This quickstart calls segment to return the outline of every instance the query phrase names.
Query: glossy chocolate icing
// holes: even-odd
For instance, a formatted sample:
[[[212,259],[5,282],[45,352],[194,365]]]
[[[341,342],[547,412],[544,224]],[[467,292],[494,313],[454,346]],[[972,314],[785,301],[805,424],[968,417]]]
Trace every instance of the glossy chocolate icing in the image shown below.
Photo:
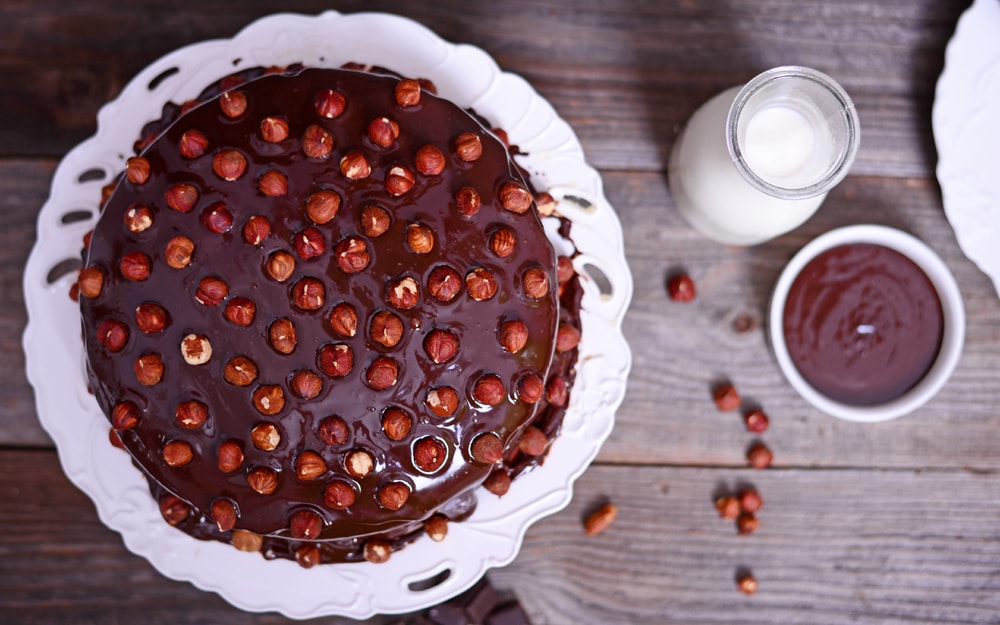
[[[134,402],[140,410],[139,426],[118,432],[123,444],[150,480],[154,496],[176,495],[194,509],[177,527],[201,538],[231,539],[211,521],[211,503],[221,497],[234,500],[240,513],[235,527],[265,536],[266,557],[292,557],[303,542],[321,545],[321,561],[360,560],[360,547],[368,538],[390,539],[396,547],[416,537],[425,518],[436,512],[461,520],[475,507],[472,491],[495,468],[472,458],[470,444],[476,435],[492,431],[503,439],[511,472],[520,472],[537,461],[514,452],[519,431],[533,421],[555,437],[564,408],[518,400],[517,381],[526,373],[572,378],[576,351],[558,355],[552,370],[555,330],[560,319],[579,325],[579,282],[557,289],[555,256],[534,208],[520,215],[501,208],[497,189],[510,180],[528,186],[504,145],[474,118],[451,103],[425,92],[418,106],[397,106],[392,92],[399,78],[356,71],[293,68],[227,86],[247,95],[247,110],[234,120],[222,114],[215,89],[168,127],[156,128],[142,154],[152,169],[143,185],[123,180],[105,205],[85,262],[104,271],[104,289],[96,299],[80,298],[91,383],[99,403],[108,416],[120,402]],[[445,264],[463,275],[480,266],[494,273],[500,286],[496,297],[475,302],[465,290],[447,304],[432,298],[426,287],[431,270]],[[331,344],[347,344],[354,352],[354,369],[344,378],[331,378],[320,371],[318,349]],[[338,266],[334,248],[349,235],[365,240],[372,260],[362,272],[347,274]],[[337,216],[328,224],[313,224],[303,210],[309,194],[321,189],[335,190],[343,199]],[[404,336],[396,347],[385,348],[368,335],[372,315],[388,309],[404,321]],[[431,436],[443,442],[448,454],[441,468],[428,475],[411,458],[415,440]],[[460,339],[455,358],[438,365],[429,359],[422,341],[435,328],[446,328]],[[382,392],[362,381],[371,362],[383,354],[399,363],[399,383]],[[289,538],[289,517],[303,508],[317,513],[325,523],[319,541],[301,541]],[[482,374],[496,374],[505,382],[507,400],[491,409],[471,397],[473,382]],[[322,160],[305,156],[300,139],[308,125],[319,124],[335,137],[334,151]],[[306,276],[323,282],[326,301],[317,311],[300,310],[292,302],[294,284]],[[517,317],[529,327],[529,342],[519,354],[508,354],[497,340],[498,323]],[[220,150],[236,148],[247,158],[248,168],[236,181],[225,181],[212,171],[212,159]],[[460,408],[451,417],[437,417],[425,406],[426,391],[446,384],[459,392]],[[236,387],[222,379],[225,362],[240,354],[258,365],[259,378],[249,387]],[[379,203],[393,215],[390,230],[377,238],[365,236],[358,217],[368,203]],[[292,354],[281,354],[267,342],[268,325],[284,316],[294,322],[298,341]],[[387,283],[408,276],[421,285],[418,305],[405,311],[389,303]],[[166,243],[179,233],[195,241],[194,261],[184,269],[173,269],[163,260]],[[191,366],[181,358],[180,341],[191,332],[208,337],[214,350],[210,362]],[[164,379],[153,387],[139,384],[132,369],[135,358],[151,352],[163,357]],[[125,323],[131,333],[122,351],[110,352],[96,338],[96,327],[109,318]],[[414,153],[426,143],[438,146],[448,162],[441,175],[425,176],[414,168]],[[262,384],[281,386],[286,403],[281,412],[269,417],[253,406],[252,392]],[[165,330],[147,335],[136,326],[135,308],[151,301],[168,311]],[[358,495],[355,503],[343,511],[324,506],[324,485],[337,479],[349,481]],[[396,443],[381,428],[381,414],[388,407],[402,408],[414,421],[407,437]],[[339,337],[328,322],[331,308],[345,301],[359,312],[357,335]],[[198,203],[189,214],[171,210],[163,199],[168,189],[181,181],[199,189]],[[123,253],[142,250],[153,262],[147,281],[125,280],[118,266]],[[346,95],[347,109],[336,119],[321,118],[313,107],[314,94],[332,88]],[[228,285],[228,297],[218,306],[205,306],[194,298],[200,279],[216,275]],[[242,328],[224,318],[225,302],[235,297],[249,298],[257,305],[254,324]],[[383,149],[365,136],[370,120],[384,116],[399,123],[400,137]],[[298,399],[290,387],[291,376],[300,369],[318,372],[324,383],[315,399]],[[208,406],[209,418],[198,428],[185,428],[174,418],[177,403],[194,399]],[[350,436],[344,445],[326,445],[316,431],[321,421],[334,414],[348,421]],[[321,454],[328,469],[318,480],[300,480],[295,473],[295,459],[307,449]],[[415,173],[415,186],[400,198],[389,195],[384,183],[388,168],[401,164]],[[296,256],[295,273],[279,283],[264,272],[265,259],[279,249]],[[297,255],[292,241],[307,226],[321,231],[325,253],[305,260]],[[393,480],[409,485],[410,497],[398,512],[383,508],[377,499],[378,488]],[[473,132],[482,139],[483,157],[471,164],[456,157],[451,143],[461,132]],[[279,488],[270,496],[253,492],[246,482],[249,469],[266,466],[278,472]],[[226,475],[216,465],[217,449],[225,440],[237,440],[246,456],[239,469]],[[548,295],[536,301],[524,295],[520,276],[529,268],[542,267],[549,279]],[[371,162],[371,176],[351,182],[340,171],[341,156],[357,149]],[[203,210],[221,201],[234,216],[232,229],[218,235],[203,225]],[[430,227],[436,238],[432,252],[418,255],[408,247],[405,230],[414,222]],[[361,448],[376,459],[373,473],[357,480],[345,473],[344,455]],[[254,448],[249,431],[259,423],[276,423],[283,438],[272,452]],[[500,259],[489,250],[489,236],[502,224],[518,234],[514,254]],[[272,232],[258,247],[245,242],[240,229],[251,215],[267,215]],[[183,467],[168,467],[162,457],[164,444],[178,439],[191,444],[195,459]],[[258,177],[272,169],[287,175],[288,194],[267,198],[258,189]],[[463,186],[476,187],[483,204],[472,218],[455,211],[454,193]],[[153,226],[137,234],[124,227],[124,214],[138,202],[152,209]],[[184,132],[197,129],[209,139],[204,155],[185,159],[177,148]],[[286,140],[274,144],[261,139],[260,119],[281,116],[291,129]],[[572,306],[560,311],[559,294]]]

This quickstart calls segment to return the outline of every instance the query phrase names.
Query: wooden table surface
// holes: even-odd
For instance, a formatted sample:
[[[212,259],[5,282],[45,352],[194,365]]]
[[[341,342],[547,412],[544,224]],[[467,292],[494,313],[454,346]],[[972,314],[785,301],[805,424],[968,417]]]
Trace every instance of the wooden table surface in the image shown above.
[[[2,623],[281,623],[278,614],[244,614],[214,594],[163,577],[99,522],[93,505],[62,473],[53,445],[37,421],[33,392],[25,377],[21,338],[26,322],[21,276],[56,163],[70,148],[94,132],[96,111],[145,65],[182,44],[232,35],[251,21],[277,9],[314,14],[326,9],[391,11],[417,20],[451,41],[472,43],[490,53],[504,69],[523,75],[575,129],[622,222],[636,292],[623,326],[635,356],[628,392],[610,436],[566,509],[533,525],[515,562],[488,574],[494,586],[519,598],[535,624],[660,623],[696,624],[777,623],[829,624],[1000,623],[1000,300],[987,277],[963,256],[942,208],[930,112],[947,42],[967,2],[951,0],[607,0],[407,1],[163,2],[5,0],[0,6],[0,367],[0,615]],[[768,293],[786,261],[809,240],[831,228],[861,222],[887,224],[916,235],[938,252],[958,280],[967,312],[967,341],[955,374],[936,398],[908,417],[866,426],[836,420],[813,409],[789,387],[767,347],[764,320]],[[787,64],[810,65],[835,77],[855,99],[864,132],[854,170],[806,225],[764,245],[747,249],[719,246],[694,233],[678,215],[666,182],[667,155],[680,127],[706,98],[769,67]],[[709,394],[714,383],[727,379],[772,418],[763,440],[775,451],[772,469],[748,469],[743,454],[753,440],[736,413],[717,412]],[[743,537],[713,509],[716,493],[754,485],[765,499],[759,532]],[[675,305],[666,298],[665,276],[680,269],[690,272],[700,292],[695,303]],[[587,538],[580,527],[588,511],[608,499],[619,506],[619,518],[605,533]],[[737,591],[734,578],[751,570],[761,588],[752,598]],[[324,618],[317,623],[348,623],[348,619]]]

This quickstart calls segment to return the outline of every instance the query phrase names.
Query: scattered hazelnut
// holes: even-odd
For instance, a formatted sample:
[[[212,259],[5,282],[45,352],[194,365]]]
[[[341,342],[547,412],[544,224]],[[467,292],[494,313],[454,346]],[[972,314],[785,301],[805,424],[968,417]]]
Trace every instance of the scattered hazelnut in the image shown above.
[[[559,324],[556,340],[556,351],[559,353],[569,352],[577,347],[581,339],[580,331],[576,327],[564,322]]]
[[[769,428],[769,419],[765,413],[759,409],[753,409],[744,414],[744,421],[746,429],[750,432],[755,433],[763,433]]]
[[[756,513],[762,508],[763,502],[761,497],[757,491],[752,489],[748,489],[740,493],[739,500],[740,506],[745,513]]]
[[[273,451],[280,444],[281,436],[280,432],[274,424],[268,423],[260,423],[251,430],[251,440],[255,447],[263,451]]]
[[[187,159],[193,159],[203,155],[208,146],[208,141],[206,136],[202,132],[192,129],[186,131],[181,135],[178,146],[181,155]]]
[[[135,281],[143,281],[147,279],[150,272],[151,260],[145,253],[135,251],[124,254],[120,262],[119,268],[121,273],[124,278]]]
[[[126,160],[126,169],[125,171],[127,180],[133,184],[139,185],[143,184],[147,181],[150,174],[150,163],[145,157],[132,157]]]
[[[191,262],[195,246],[193,241],[189,238],[182,235],[178,235],[169,240],[166,246],[164,255],[167,265],[175,269],[181,269],[187,266]]]
[[[732,384],[724,383],[716,387],[713,391],[713,396],[716,406],[720,411],[727,412],[735,410],[739,407],[741,400],[740,395]]]
[[[418,149],[415,156],[415,167],[419,173],[428,176],[434,176],[442,173],[446,165],[446,158],[443,152],[437,147],[427,143]]]
[[[370,255],[367,249],[367,245],[365,241],[357,237],[348,237],[339,242],[336,248],[335,252],[337,263],[341,270],[349,274],[357,273],[363,270],[370,263]]]
[[[301,453],[296,460],[296,474],[299,480],[308,481],[314,480],[319,478],[326,473],[327,469],[326,461],[316,452],[307,450]]]
[[[176,405],[175,410],[175,418],[178,424],[183,427],[189,429],[196,429],[202,426],[208,418],[208,407],[202,402],[195,400],[187,400]]]
[[[481,201],[480,196],[476,189],[470,186],[460,188],[456,193],[455,198],[456,208],[460,214],[466,217],[471,217],[477,214],[481,205]]]
[[[728,520],[734,520],[738,518],[741,511],[739,498],[732,496],[721,496],[716,499],[715,506],[721,518]]]
[[[216,276],[208,276],[200,280],[194,296],[199,303],[206,306],[218,306],[228,295],[228,285],[220,278]]]
[[[343,510],[354,504],[356,497],[356,493],[353,487],[345,481],[339,480],[334,480],[327,484],[324,491],[324,503],[326,506],[336,510]]]
[[[375,144],[382,147],[390,147],[399,136],[400,130],[398,123],[386,117],[379,117],[370,122],[367,133],[369,139]]]
[[[394,91],[396,101],[399,106],[406,107],[416,106],[420,102],[421,94],[421,89],[418,81],[411,79],[401,79],[397,84]]]
[[[546,386],[546,397],[548,402],[552,405],[558,407],[566,405],[568,398],[568,385],[566,379],[562,376],[555,376],[549,380]]]
[[[487,432],[476,437],[472,442],[470,449],[472,457],[475,461],[487,464],[494,464],[500,462],[502,458],[502,443],[498,435],[491,432]]]
[[[232,228],[233,222],[233,218],[232,214],[224,203],[220,202],[216,202],[204,209],[200,216],[201,221],[204,227],[211,232],[218,234],[223,234],[227,232]]]
[[[377,496],[379,502],[384,508],[395,511],[401,509],[406,502],[410,494],[410,490],[409,486],[401,482],[391,482],[379,488]]]
[[[247,482],[251,489],[260,494],[265,495],[271,494],[277,489],[279,480],[277,472],[268,467],[256,467],[247,474]]]
[[[758,581],[750,574],[744,574],[737,579],[737,586],[740,592],[747,595],[752,595],[756,593],[758,589]]]
[[[391,219],[390,215],[386,209],[376,204],[370,204],[363,209],[360,219],[362,229],[367,236],[375,238],[380,236],[386,232],[391,224]]]
[[[319,515],[309,510],[299,510],[291,515],[289,522],[289,530],[292,538],[302,540],[308,540],[317,538],[322,531],[323,521]]]
[[[334,416],[324,418],[318,427],[318,434],[321,440],[327,445],[332,446],[345,444],[348,439],[349,435],[349,430],[347,424],[341,417]]]
[[[447,535],[448,527],[448,518],[441,514],[434,514],[424,522],[424,530],[430,538],[436,542],[442,542]]]
[[[321,232],[315,228],[311,227],[307,227],[296,234],[293,238],[293,245],[299,257],[305,260],[319,256],[325,252],[326,244]]]
[[[686,274],[679,274],[672,276],[667,282],[668,294],[671,300],[679,302],[689,302],[695,299],[696,295],[695,285],[692,279]]]
[[[303,310],[316,310],[322,307],[325,301],[325,288],[323,284],[320,280],[306,277],[300,280],[293,286],[293,303],[299,308]]]
[[[234,529],[231,538],[232,544],[237,550],[252,553],[257,553],[261,551],[263,547],[263,538],[257,534],[246,530]]]
[[[461,292],[462,286],[462,279],[458,272],[450,267],[442,265],[434,268],[428,277],[427,284],[427,290],[430,295],[436,299],[443,302],[450,302]]]
[[[271,254],[266,261],[265,268],[266,273],[273,279],[279,282],[283,282],[289,278],[294,271],[296,262],[294,257],[286,251],[278,250]]]
[[[174,495],[165,495],[158,501],[161,514],[166,522],[172,526],[177,526],[183,521],[187,519],[190,514],[191,510],[190,506]]]
[[[314,97],[314,106],[317,113],[322,117],[329,119],[335,118],[341,115],[346,107],[346,99],[344,95],[332,89],[328,89],[318,92]]]
[[[434,388],[428,391],[425,402],[430,409],[436,416],[443,418],[450,416],[457,410],[459,401],[459,394],[451,387],[444,386],[442,387]]]
[[[750,466],[756,469],[764,469],[770,466],[773,460],[773,455],[770,449],[764,444],[760,442],[755,442],[749,449],[747,453],[747,459]]]
[[[549,192],[541,192],[536,194],[534,200],[539,212],[543,216],[549,216],[554,213],[558,203]]]
[[[219,150],[213,157],[212,166],[213,172],[221,179],[232,182],[240,178],[245,172],[247,168],[247,159],[242,153],[234,149]]]
[[[527,426],[522,433],[518,443],[519,450],[526,455],[537,456],[544,454],[548,444],[548,439],[542,430],[535,426]]]
[[[388,193],[394,197],[398,197],[403,195],[410,191],[415,182],[414,174],[408,169],[400,165],[394,165],[387,170],[385,181],[385,187]]]
[[[560,286],[564,286],[573,278],[576,273],[572,259],[566,256],[560,256],[557,260],[557,281]]]
[[[113,429],[119,431],[132,429],[137,426],[140,420],[140,411],[138,407],[134,402],[128,401],[117,403],[112,412],[111,419]]]
[[[248,244],[256,246],[260,245],[270,234],[271,230],[271,225],[269,221],[266,217],[259,215],[252,215],[244,225],[242,232],[244,239]]]
[[[477,267],[468,273],[465,278],[465,285],[470,297],[474,300],[479,301],[484,301],[489,299],[496,295],[498,288],[497,280],[492,272],[485,268],[481,267]]]
[[[349,345],[342,344],[327,344],[320,348],[317,360],[319,368],[328,376],[334,378],[344,377],[352,371],[354,362],[353,357],[353,352]]]
[[[297,345],[296,329],[293,322],[287,318],[280,318],[272,323],[269,327],[268,332],[270,345],[278,352],[284,354],[291,354],[295,349]]]
[[[205,364],[211,359],[212,353],[212,345],[207,337],[192,333],[185,336],[182,340],[180,346],[181,353],[186,363],[196,366]]]
[[[305,130],[302,136],[301,141],[302,150],[308,157],[316,159],[322,159],[328,156],[332,152],[335,142],[333,136],[322,127],[318,125],[310,125]]]
[[[303,399],[310,400],[315,398],[322,392],[323,386],[323,381],[321,377],[313,371],[306,369],[301,369],[294,374],[289,385],[290,390],[296,395]]]
[[[241,297],[233,297],[227,304],[225,308],[225,317],[231,322],[239,326],[246,327],[251,325],[254,321],[256,310],[256,305],[252,300]]]
[[[260,176],[258,180],[258,189],[264,196],[271,197],[279,197],[288,193],[288,180],[286,175],[276,170],[269,170]]]
[[[357,331],[358,319],[356,310],[350,304],[344,303],[338,303],[332,310],[329,318],[331,327],[335,333],[343,337],[354,337]]]
[[[449,331],[440,329],[434,329],[426,337],[423,343],[424,350],[431,361],[437,364],[442,364],[452,359],[456,355],[459,348],[459,339],[455,334]]]
[[[489,243],[491,251],[497,256],[501,258],[505,258],[511,255],[515,251],[517,241],[515,233],[512,229],[505,227],[500,227],[491,235]]]
[[[260,136],[265,142],[276,143],[286,140],[289,134],[289,126],[286,120],[278,117],[273,117],[269,116],[262,119],[260,123]]]
[[[153,222],[153,214],[149,207],[137,203],[133,203],[124,214],[124,222],[128,230],[136,235],[143,232],[152,226]]]
[[[618,512],[617,508],[614,504],[606,503],[586,517],[584,524],[584,530],[587,535],[595,535],[604,531],[613,523],[617,516]]]
[[[408,434],[412,425],[412,418],[402,409],[395,407],[389,407],[383,413],[381,423],[383,431],[390,440],[397,441],[403,440]]]
[[[522,286],[525,294],[529,299],[538,300],[547,296],[549,292],[549,278],[547,272],[543,269],[539,267],[533,267],[526,270],[522,276]]]
[[[391,545],[388,541],[380,540],[370,540],[364,544],[363,551],[363,555],[366,561],[373,563],[380,564],[389,560],[392,550]]]
[[[212,517],[220,531],[227,531],[233,529],[236,523],[238,516],[238,511],[234,502],[228,499],[221,498],[214,501],[211,507],[211,513]]]
[[[544,383],[539,375],[534,373],[530,373],[523,376],[518,383],[518,398],[522,401],[529,404],[534,404],[541,400],[544,393]]]
[[[375,359],[369,367],[365,374],[368,386],[379,391],[388,389],[395,385],[398,380],[399,370],[399,366],[392,358],[381,356]]]
[[[501,346],[510,353],[514,354],[523,349],[527,342],[528,336],[528,329],[524,322],[517,320],[509,320],[500,324],[498,331],[498,339]]]
[[[428,227],[422,224],[410,224],[407,228],[407,243],[409,247],[414,253],[421,254],[429,253],[433,249],[435,240],[433,231]]]
[[[281,412],[285,403],[283,391],[280,386],[274,385],[261,385],[253,392],[253,402],[257,410],[263,415],[272,416]]]
[[[367,476],[374,468],[374,459],[369,452],[362,450],[355,450],[348,453],[345,457],[345,470],[353,477],[361,479]]]
[[[186,465],[192,461],[194,457],[194,453],[190,445],[184,441],[171,441],[166,443],[162,451],[164,462],[169,466],[174,467],[178,467]]]
[[[92,299],[98,297],[103,290],[104,276],[103,272],[98,267],[90,266],[82,269],[78,277],[79,293],[85,297]]]
[[[393,306],[400,309],[407,310],[413,308],[419,301],[419,286],[416,280],[406,275],[405,277],[393,280],[387,284],[387,300]]]
[[[755,515],[751,513],[742,513],[737,519],[737,523],[738,533],[741,535],[748,535],[756,531],[759,527],[759,521]]]
[[[505,468],[499,467],[492,471],[483,483],[483,487],[490,492],[501,497],[508,492],[511,484],[511,479]]]
[[[245,94],[238,91],[226,91],[220,96],[219,103],[221,109],[224,115],[231,119],[237,118],[245,112],[248,102]]]
[[[191,211],[199,198],[199,193],[196,187],[187,183],[178,183],[169,188],[165,193],[164,198],[167,205],[172,209],[178,212],[187,213]]]
[[[297,548],[294,553],[296,562],[304,569],[309,569],[317,565],[322,561],[322,557],[317,546],[309,544],[305,544]]]
[[[533,202],[533,198],[531,194],[521,183],[514,181],[509,181],[500,186],[499,192],[499,197],[502,207],[506,210],[516,214],[524,214],[529,210]]]
[[[306,203],[306,212],[309,218],[315,223],[320,225],[328,223],[334,219],[339,211],[342,201],[340,195],[331,190],[320,190],[310,195]]]
[[[146,302],[137,307],[135,312],[136,326],[143,332],[147,334],[157,333],[163,331],[168,323],[168,319],[166,311],[160,306],[154,303]]]
[[[219,446],[217,454],[217,466],[220,471],[224,473],[231,473],[237,470],[242,464],[244,460],[244,453],[240,444],[234,440],[226,440]]]
[[[340,162],[341,173],[349,180],[357,180],[367,178],[372,172],[371,164],[361,151],[351,151],[343,156]]]
[[[155,354],[146,354],[137,358],[134,362],[133,367],[136,379],[142,386],[153,386],[159,383],[162,379],[164,371],[164,366],[160,357]]]
[[[466,132],[460,134],[455,138],[454,145],[455,152],[460,159],[467,162],[473,162],[479,159],[482,155],[483,149],[480,137],[472,133]]]
[[[240,387],[246,387],[253,383],[258,378],[258,369],[255,363],[245,356],[235,356],[228,361],[224,369],[224,379],[231,384]]]
[[[404,330],[402,321],[394,314],[388,311],[380,311],[372,316],[369,329],[369,333],[372,340],[388,348],[394,347],[402,338]]]

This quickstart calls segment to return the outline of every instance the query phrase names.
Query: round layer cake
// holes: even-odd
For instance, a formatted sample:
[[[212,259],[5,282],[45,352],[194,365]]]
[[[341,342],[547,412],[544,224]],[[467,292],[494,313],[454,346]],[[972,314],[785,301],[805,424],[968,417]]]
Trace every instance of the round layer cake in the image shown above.
[[[107,200],[86,252],[79,288],[91,386],[117,437],[147,476],[166,520],[195,536],[233,542],[238,548],[299,560],[301,564],[363,559],[379,561],[427,527],[439,539],[448,519],[462,519],[474,506],[473,490],[485,481],[500,494],[513,474],[540,458],[558,430],[578,341],[578,287],[546,237],[531,190],[503,143],[478,119],[411,80],[365,71],[294,68],[225,80],[148,137]]]

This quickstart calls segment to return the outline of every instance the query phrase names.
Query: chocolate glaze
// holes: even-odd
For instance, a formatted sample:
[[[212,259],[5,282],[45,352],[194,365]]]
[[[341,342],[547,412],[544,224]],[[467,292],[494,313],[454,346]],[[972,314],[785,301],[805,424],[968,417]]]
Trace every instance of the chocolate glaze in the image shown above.
[[[943,331],[943,315],[940,301],[933,285],[921,269],[907,257],[886,247],[870,244],[850,244],[833,248],[819,255],[806,265],[792,284],[785,304],[783,329],[789,355],[802,376],[817,390],[834,400],[853,405],[876,405],[899,397],[919,382],[931,367],[940,348]]]
[[[560,318],[579,324],[579,284],[576,278],[559,292],[572,305],[560,311],[553,251],[534,208],[521,216],[502,209],[496,190],[510,179],[527,184],[502,143],[472,117],[449,102],[424,92],[420,105],[402,109],[394,100],[395,77],[353,71],[292,68],[255,78],[261,71],[250,72],[226,85],[247,94],[248,110],[234,121],[222,115],[217,98],[221,88],[206,89],[204,101],[183,113],[165,108],[165,120],[177,121],[148,126],[142,155],[152,164],[150,179],[140,186],[123,180],[105,206],[85,263],[102,269],[106,278],[99,298],[80,298],[91,385],[106,415],[121,401],[133,401],[141,411],[139,427],[119,432],[123,444],[146,475],[157,498],[173,493],[194,508],[178,527],[198,537],[229,541],[232,532],[218,530],[207,511],[219,496],[235,500],[240,514],[235,528],[265,535],[264,556],[294,558],[296,549],[307,542],[321,546],[321,561],[360,560],[360,547],[368,538],[391,539],[397,547],[417,537],[422,521],[437,511],[459,521],[474,509],[473,490],[494,468],[471,458],[470,441],[481,432],[496,432],[510,450],[522,429],[536,420],[551,437],[557,434],[564,408],[518,401],[515,382],[525,373],[572,376],[577,351],[559,355],[551,373],[555,330]],[[453,301],[441,304],[426,292],[427,276],[442,264],[463,274],[482,266],[496,274],[500,291],[488,301],[473,301],[464,290]],[[330,343],[346,343],[354,352],[354,369],[344,378],[323,377],[323,391],[313,400],[298,400],[288,387],[293,372],[304,369],[320,372],[316,351]],[[229,285],[228,299],[245,296],[257,304],[254,325],[238,327],[224,318],[225,304],[204,306],[193,298],[200,279],[217,275]],[[363,272],[346,275],[337,265],[333,248],[348,235],[366,240],[372,261]],[[325,225],[313,225],[303,211],[307,196],[319,189],[334,189],[343,199],[337,218]],[[404,338],[393,348],[382,347],[367,335],[371,314],[390,309],[404,321]],[[412,443],[425,435],[445,441],[448,459],[432,476],[422,473],[412,461]],[[429,361],[422,344],[427,332],[445,327],[460,338],[457,357],[441,365]],[[386,391],[375,391],[362,382],[365,369],[379,355],[389,355],[401,366],[398,384]],[[487,372],[504,380],[509,396],[499,407],[484,407],[470,397],[473,382]],[[292,286],[304,276],[322,280],[327,295],[317,311],[301,311],[291,303]],[[500,321],[517,317],[529,326],[529,343],[518,355],[508,354],[498,343],[496,329]],[[288,518],[300,509],[314,510],[325,522],[318,542],[289,539]],[[415,278],[421,289],[418,306],[408,310],[394,309],[387,298],[386,282],[404,276]],[[456,414],[444,419],[431,414],[424,402],[428,389],[444,384],[457,390],[462,400]],[[224,364],[236,354],[251,358],[259,367],[259,379],[247,388],[234,387],[223,380]],[[211,170],[214,153],[233,147],[247,157],[247,170],[237,181],[225,182]],[[373,201],[387,208],[394,217],[389,231],[377,238],[365,237],[359,223],[360,210]],[[326,159],[307,158],[299,141],[309,124],[321,124],[337,141]],[[278,354],[267,342],[267,325],[284,316],[295,323],[298,343],[291,355]],[[413,426],[404,441],[391,442],[380,428],[381,411],[393,405],[413,416]],[[161,355],[165,365],[163,381],[149,388],[138,384],[132,369],[134,359],[149,352]],[[335,334],[328,321],[330,309],[341,301],[351,303],[359,313],[358,334],[346,339]],[[180,233],[195,241],[194,262],[181,270],[170,268],[163,259],[166,242]],[[96,327],[107,318],[125,322],[131,332],[123,350],[112,354],[95,338]],[[146,335],[136,326],[134,310],[145,301],[165,307],[170,318],[164,331]],[[357,491],[357,502],[342,512],[323,505],[324,486],[334,478],[350,481]],[[206,365],[185,364],[179,349],[182,338],[192,332],[209,337],[214,353]],[[196,185],[201,196],[190,214],[175,212],[163,201],[167,189],[180,181]],[[448,159],[444,173],[428,177],[416,172],[414,152],[428,142],[439,147]],[[252,392],[263,383],[284,389],[285,408],[275,416],[264,416],[253,405]],[[347,95],[344,114],[331,120],[321,118],[311,105],[315,94],[330,87]],[[141,250],[153,260],[149,280],[126,281],[117,266],[123,254]],[[401,135],[388,149],[373,144],[365,135],[369,121],[382,115],[397,121]],[[523,296],[519,276],[529,267],[542,267],[550,278],[550,295],[538,301]],[[294,235],[310,225],[322,232],[326,253],[306,261],[296,256]],[[331,414],[343,417],[350,426],[350,438],[344,445],[326,446],[317,434],[318,423]],[[209,406],[209,419],[195,430],[182,427],[174,417],[175,405],[193,398]],[[280,284],[266,275],[263,262],[275,250],[289,251],[297,260],[293,277]],[[294,461],[305,449],[320,453],[329,469],[319,480],[303,481],[295,476]],[[409,168],[417,178],[412,191],[392,198],[383,186],[387,169],[399,163]],[[375,497],[380,484],[402,480],[412,491],[399,511],[384,510]],[[364,153],[373,167],[370,177],[350,182],[340,173],[340,157],[355,149]],[[225,475],[215,466],[218,446],[231,438],[242,445],[246,458],[238,470]],[[474,132],[482,138],[483,156],[473,164],[454,156],[451,142],[460,132]],[[201,211],[219,201],[235,217],[231,231],[217,235],[202,225]],[[350,478],[343,467],[345,453],[364,448],[375,457],[375,470],[363,479]],[[489,235],[500,224],[516,231],[518,244],[512,256],[497,259],[488,248]],[[436,242],[430,254],[414,254],[406,244],[406,227],[415,222],[432,228]],[[268,452],[256,449],[250,439],[251,428],[264,421],[277,424],[283,436],[278,448]],[[246,472],[262,465],[279,472],[279,488],[269,496],[249,489]],[[462,216],[454,208],[453,193],[467,184],[479,190],[483,208],[472,218]],[[253,214],[267,215],[273,229],[259,247],[244,242],[241,227]],[[288,194],[267,198],[256,189],[258,176],[274,168],[288,176]],[[177,148],[182,133],[194,129],[206,134],[209,149],[199,158],[183,159]],[[135,235],[124,226],[123,215],[137,201],[153,210],[153,227]],[[161,458],[165,442],[188,441],[196,455],[189,465],[171,468]],[[260,119],[277,115],[289,122],[289,138],[275,145],[260,139]],[[517,472],[534,463],[507,453]]]

